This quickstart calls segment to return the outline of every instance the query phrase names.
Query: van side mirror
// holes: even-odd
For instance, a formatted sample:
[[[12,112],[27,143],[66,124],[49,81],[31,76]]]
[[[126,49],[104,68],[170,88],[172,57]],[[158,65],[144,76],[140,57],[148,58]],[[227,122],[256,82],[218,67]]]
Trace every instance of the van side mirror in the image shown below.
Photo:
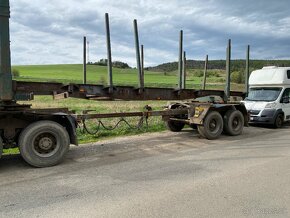
[[[282,99],[282,103],[287,103],[285,104],[289,103],[289,97],[288,96],[284,96]]]

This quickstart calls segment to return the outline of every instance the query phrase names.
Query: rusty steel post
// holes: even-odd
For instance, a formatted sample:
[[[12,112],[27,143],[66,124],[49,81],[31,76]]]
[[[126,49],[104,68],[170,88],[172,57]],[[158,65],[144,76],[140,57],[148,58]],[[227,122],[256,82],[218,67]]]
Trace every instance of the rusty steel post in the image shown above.
[[[182,89],[186,89],[186,53],[184,50],[183,55],[183,59],[182,74]]]
[[[84,36],[83,39],[83,84],[87,84],[87,74],[86,63],[87,65],[86,60],[86,36]]]
[[[10,11],[9,0],[1,0],[0,5],[0,102],[9,102],[13,100],[14,96],[12,84],[11,62],[10,51],[10,42],[9,25]]]
[[[202,89],[205,90],[206,88],[206,79],[208,64],[208,55],[206,55],[204,69],[203,80],[203,84]]]
[[[141,62],[140,59],[140,50],[139,41],[138,28],[137,21],[135,18],[133,23],[134,25],[135,47],[136,49],[136,58],[138,74],[139,84],[139,88],[141,91],[141,93],[144,87],[144,84],[142,78]]]
[[[113,91],[113,81],[112,64],[112,60],[111,47],[110,30],[109,19],[109,15],[107,12],[105,15],[106,37],[107,51],[107,63],[108,79],[109,93],[112,93]]]
[[[181,89],[182,89],[182,72],[183,72],[182,68],[183,64],[182,63],[183,47],[183,30],[180,31],[179,42],[179,60],[178,65],[179,79],[178,88]]]
[[[90,43],[91,42],[87,41],[87,62],[90,63]]]
[[[231,39],[229,39],[228,42],[226,58],[226,79],[225,94],[224,101],[227,102],[229,100],[230,96],[230,90],[231,74],[230,76],[231,72]]]
[[[245,80],[245,90],[246,96],[248,96],[249,88],[249,72],[250,74],[249,70],[250,54],[250,45],[247,46],[246,59],[246,65]]]
[[[141,65],[142,79],[144,85],[144,45],[141,45]]]

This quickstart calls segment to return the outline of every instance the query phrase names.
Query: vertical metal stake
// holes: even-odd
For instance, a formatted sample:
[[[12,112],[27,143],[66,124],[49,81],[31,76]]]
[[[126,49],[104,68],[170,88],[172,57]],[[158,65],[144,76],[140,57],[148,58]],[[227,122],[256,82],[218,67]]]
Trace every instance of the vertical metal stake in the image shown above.
[[[203,83],[202,89],[205,90],[206,88],[206,78],[207,74],[208,62],[208,55],[206,55],[205,63],[204,68]]]
[[[12,81],[11,67],[10,46],[9,22],[10,13],[9,7],[9,0],[1,0],[0,7],[0,79],[0,103],[3,103],[5,101],[9,102],[13,100],[14,96]]]
[[[89,41],[87,41],[87,62],[90,63],[90,53],[89,55],[90,51],[89,49],[90,49],[89,45]]]
[[[230,76],[231,72],[231,39],[229,39],[228,42],[227,50],[226,61],[226,79],[225,94],[224,101],[227,102],[229,100],[230,96],[230,90],[231,74]]]
[[[179,44],[179,60],[178,65],[179,79],[178,88],[181,89],[182,89],[182,64],[183,66],[182,62],[183,48],[183,30],[180,31]]]
[[[112,93],[113,91],[113,83],[112,66],[112,60],[111,47],[110,30],[109,19],[109,15],[107,12],[105,15],[106,37],[107,47],[107,63],[108,79],[109,93]]]
[[[142,78],[142,82],[144,85],[144,45],[141,45],[141,66]]]
[[[141,60],[140,62],[140,50],[139,41],[138,30],[137,21],[135,18],[133,23],[134,25],[135,47],[136,49],[136,57],[138,73],[139,85],[139,86],[141,93],[144,87],[144,85],[142,79]]]
[[[250,54],[250,45],[247,46],[246,59],[246,65],[245,80],[245,90],[246,96],[248,96],[249,88],[249,72],[250,74],[249,70]]]
[[[86,36],[84,36],[83,39],[83,84],[87,84],[87,74],[86,63],[87,65],[86,60],[86,44],[87,46],[86,41]]]
[[[182,89],[186,89],[186,53],[184,50],[183,57],[183,63],[182,70],[183,68],[182,73]]]

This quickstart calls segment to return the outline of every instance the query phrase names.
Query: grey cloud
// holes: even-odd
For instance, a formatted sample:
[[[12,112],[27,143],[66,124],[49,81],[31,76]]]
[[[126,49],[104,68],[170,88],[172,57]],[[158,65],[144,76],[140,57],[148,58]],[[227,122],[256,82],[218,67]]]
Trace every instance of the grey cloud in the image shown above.
[[[177,59],[178,47],[178,34],[180,29],[184,29],[185,39],[185,47],[189,58],[203,59],[206,53],[213,59],[221,59],[225,57],[225,50],[227,39],[232,37],[233,43],[233,57],[243,59],[247,43],[252,45],[252,58],[290,58],[289,52],[290,16],[288,10],[290,4],[288,0],[273,1],[267,0],[244,1],[232,0],[221,0],[217,1],[211,0],[187,0],[183,1],[171,0],[165,2],[161,0],[142,0],[138,1],[132,0],[86,0],[82,1],[74,0],[67,1],[61,0],[52,0],[48,2],[43,0],[28,1],[24,0],[11,1],[11,31],[13,64],[64,63],[81,63],[82,41],[82,36],[87,35],[90,42],[90,60],[95,61],[106,56],[104,21],[104,12],[110,12],[113,58],[128,62],[131,65],[135,65],[134,49],[133,26],[132,22],[134,18],[138,19],[141,43],[145,44],[146,60],[147,66]]]

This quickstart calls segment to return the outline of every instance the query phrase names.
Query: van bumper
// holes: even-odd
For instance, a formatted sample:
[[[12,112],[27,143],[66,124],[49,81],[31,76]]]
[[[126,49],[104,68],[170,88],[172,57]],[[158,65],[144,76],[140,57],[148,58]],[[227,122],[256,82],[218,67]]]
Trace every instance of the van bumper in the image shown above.
[[[260,113],[259,114],[261,115],[253,115],[251,111],[248,111],[250,116],[249,123],[252,124],[256,123],[256,124],[260,123],[261,124],[274,124],[275,122],[275,120],[278,114],[281,113],[281,109],[277,110],[278,109],[265,109]]]

